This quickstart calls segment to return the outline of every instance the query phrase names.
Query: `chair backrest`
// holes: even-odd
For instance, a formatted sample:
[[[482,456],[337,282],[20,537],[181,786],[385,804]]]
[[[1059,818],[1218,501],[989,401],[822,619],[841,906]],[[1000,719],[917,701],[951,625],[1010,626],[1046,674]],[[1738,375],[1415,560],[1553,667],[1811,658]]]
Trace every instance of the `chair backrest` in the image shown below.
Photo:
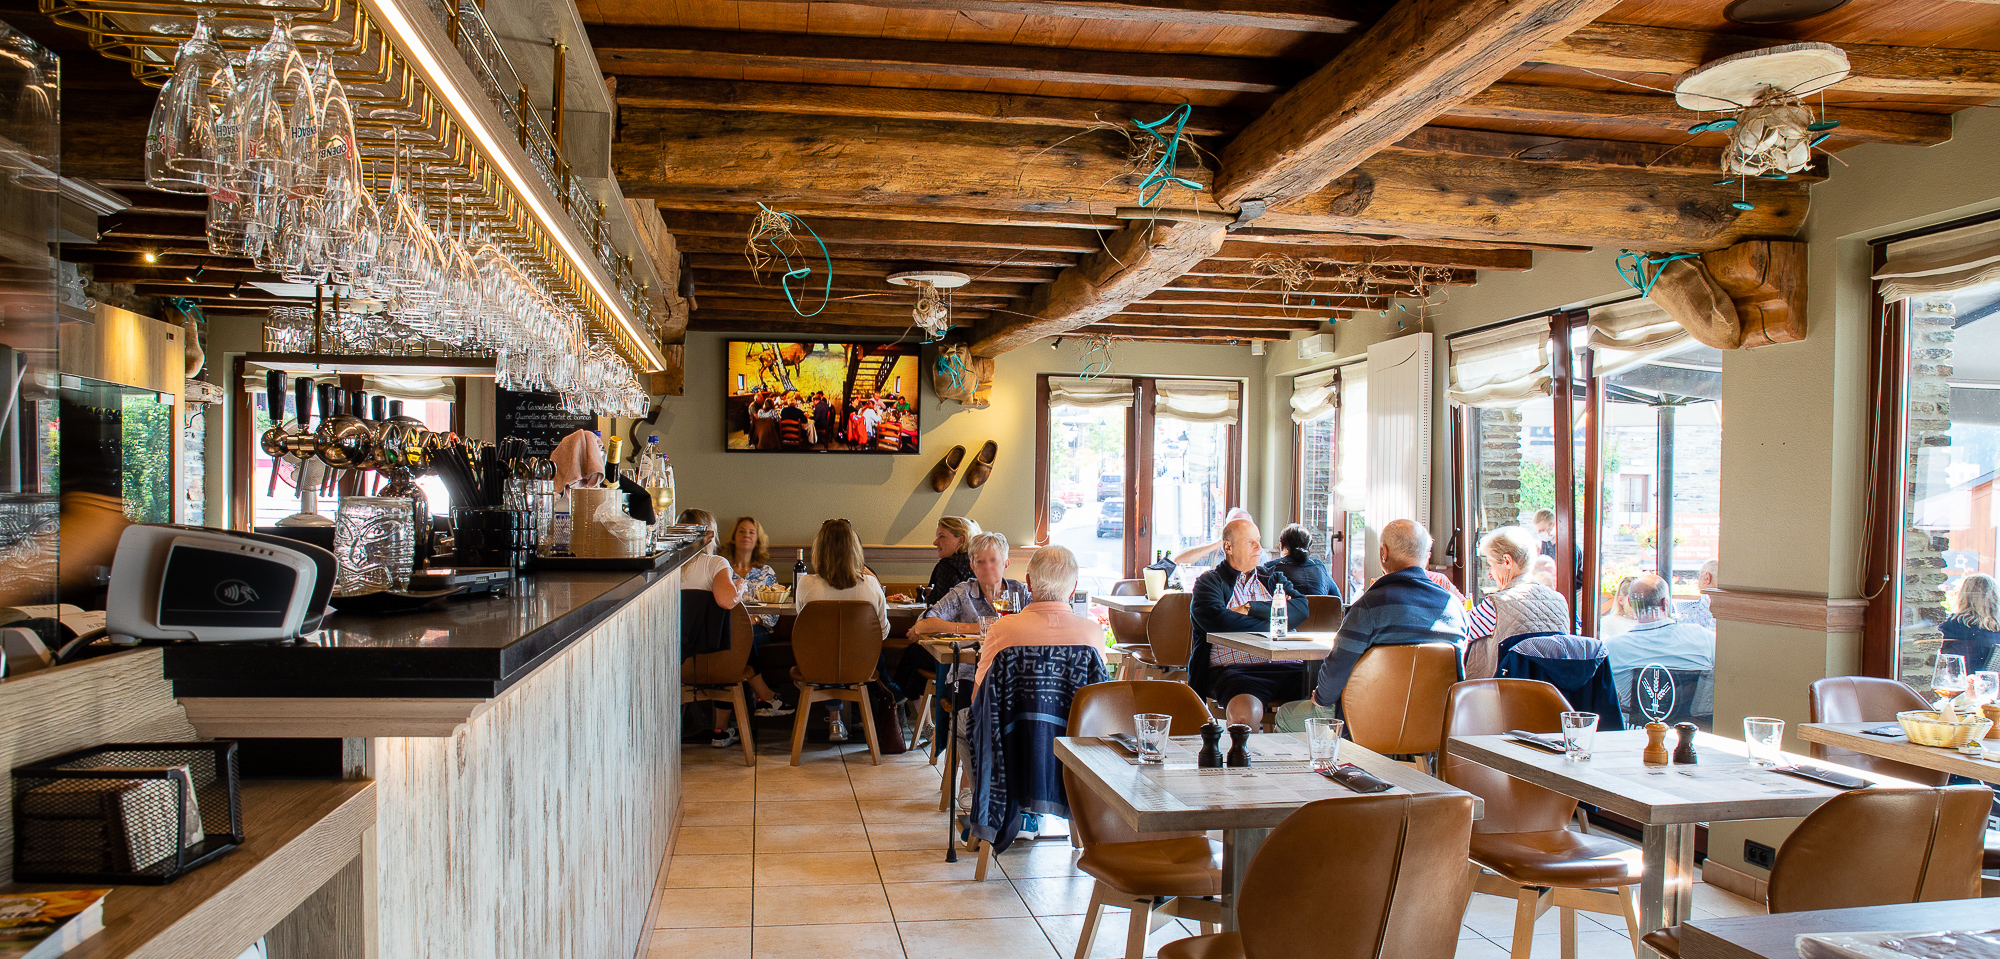
[[[1714,675],[1712,670],[1699,670],[1664,668],[1672,683],[1673,705],[1668,715],[1660,721],[1670,724],[1686,721],[1705,723],[1712,720]],[[1639,686],[1646,669],[1636,669],[1627,674],[1627,688],[1619,691],[1621,699],[1632,704],[1626,717],[1628,722],[1636,726],[1648,721],[1639,704],[1644,700]]]
[[[742,681],[744,669],[751,654],[754,640],[753,625],[743,606],[739,604],[729,611],[730,633],[730,647],[719,652],[692,657],[684,661],[682,667],[682,685],[733,685]]]
[[[1447,694],[1443,735],[1445,743],[1439,778],[1484,799],[1484,816],[1473,828],[1483,834],[1545,831],[1565,828],[1574,811],[1577,800],[1520,780],[1487,766],[1451,755],[1448,740],[1452,736],[1497,735],[1516,729],[1545,733],[1561,731],[1560,716],[1570,705],[1553,685],[1535,680],[1490,678],[1456,683]]]
[[[1127,644],[1146,644],[1148,640],[1148,614],[1132,612],[1106,607],[1108,623],[1117,642]],[[1143,579],[1118,580],[1111,587],[1107,595],[1122,596],[1145,596],[1145,584]]]
[[[1469,900],[1471,876],[1466,864],[1472,825],[1472,798],[1464,795],[1379,795],[1317,801],[1304,806],[1273,829],[1248,867],[1237,902],[1244,955],[1250,959],[1309,956],[1319,959],[1374,959],[1386,956],[1450,956],[1456,951],[1460,925]]]
[[[1929,708],[1927,703],[1911,688],[1896,680],[1859,676],[1821,678],[1809,685],[1808,721],[1824,723],[1894,723],[1896,712]],[[1942,786],[1948,779],[1949,774],[1847,750],[1811,743],[1810,755],[1814,758],[1928,786]]]
[[[1156,601],[1148,619],[1147,630],[1148,641],[1152,647],[1154,662],[1164,667],[1186,667],[1191,656],[1193,645],[1191,611],[1191,592],[1170,592],[1164,594]]]
[[[1804,819],[1779,849],[1769,880],[1768,901],[1771,913],[1975,898],[1979,896],[1984,829],[1993,794],[1987,787],[1975,785],[1940,788],[1855,790],[1835,796]]]
[[[1375,752],[1392,755],[1425,753],[1437,750],[1442,741],[1447,693],[1458,679],[1458,649],[1448,642],[1371,646],[1356,663],[1339,700],[1352,741]]]
[[[1066,734],[1073,737],[1095,737],[1134,732],[1133,715],[1141,712],[1162,713],[1174,716],[1169,735],[1194,735],[1211,717],[1199,695],[1184,683],[1154,680],[1097,683],[1078,690],[1072,700]],[[1065,770],[1066,791],[1072,815],[1072,825],[1083,844],[1109,843],[1203,835],[1199,832],[1139,833],[1127,826],[1103,799]]]
[[[1311,632],[1333,632],[1338,630],[1344,620],[1344,605],[1339,596],[1328,596],[1308,595],[1309,614],[1304,622],[1291,626],[1293,630]]]
[[[806,683],[821,685],[852,685],[866,682],[875,672],[884,642],[879,619],[872,603],[856,600],[823,600],[809,603],[800,610],[794,627],[792,644],[799,674]]]

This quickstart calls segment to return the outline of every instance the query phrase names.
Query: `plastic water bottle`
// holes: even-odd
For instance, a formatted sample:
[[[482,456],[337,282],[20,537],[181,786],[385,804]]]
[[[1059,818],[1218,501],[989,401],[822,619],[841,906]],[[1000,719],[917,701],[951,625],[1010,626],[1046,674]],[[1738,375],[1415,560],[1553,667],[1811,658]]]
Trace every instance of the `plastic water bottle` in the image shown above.
[[[1270,638],[1275,639],[1284,638],[1288,633],[1288,615],[1287,600],[1283,585],[1279,584],[1275,589],[1271,602],[1269,632]]]

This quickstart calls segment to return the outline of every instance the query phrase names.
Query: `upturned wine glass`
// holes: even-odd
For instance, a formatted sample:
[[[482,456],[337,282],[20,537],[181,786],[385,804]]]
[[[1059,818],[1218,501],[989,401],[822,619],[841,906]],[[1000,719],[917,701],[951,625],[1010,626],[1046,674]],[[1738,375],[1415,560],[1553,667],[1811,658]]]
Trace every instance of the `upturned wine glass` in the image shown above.
[[[227,112],[235,87],[235,75],[225,51],[212,38],[212,13],[199,14],[191,36],[177,50],[174,69],[155,103],[146,141],[146,176],[149,187],[168,192],[194,194],[210,192],[235,170],[235,126],[233,113]]]

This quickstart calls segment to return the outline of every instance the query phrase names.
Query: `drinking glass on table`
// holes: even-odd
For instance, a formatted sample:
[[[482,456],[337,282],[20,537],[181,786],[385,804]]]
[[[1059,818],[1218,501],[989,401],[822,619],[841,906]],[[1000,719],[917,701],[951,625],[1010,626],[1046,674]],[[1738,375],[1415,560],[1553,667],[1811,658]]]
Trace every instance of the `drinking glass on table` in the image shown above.
[[[2000,698],[2000,671],[1981,670],[1973,673],[1967,687],[1972,706],[1979,707],[1995,702],[1996,698]]]
[[[1782,753],[1782,742],[1785,723],[1780,719],[1765,717],[1748,717],[1743,720],[1744,736],[1749,758],[1757,765],[1768,768],[1776,767],[1784,764]]]
[[[998,621],[997,617],[982,616],[978,616],[978,630],[982,641],[986,638],[991,626]]]
[[[1561,714],[1562,729],[1566,751],[1564,759],[1573,762],[1588,761],[1591,757],[1591,749],[1599,719],[1599,714],[1579,711],[1566,711]]]
[[[1962,655],[1943,653],[1938,653],[1935,658],[1933,675],[1931,683],[1934,694],[1943,699],[1951,699],[1965,692],[1967,683],[1966,662]]]
[[[1140,713],[1133,716],[1139,761],[1143,763],[1162,763],[1164,759],[1164,750],[1173,718],[1170,714]]]
[[[1316,717],[1305,720],[1307,730],[1312,766],[1315,771],[1324,772],[1332,770],[1338,765],[1337,758],[1344,724],[1342,720]]]

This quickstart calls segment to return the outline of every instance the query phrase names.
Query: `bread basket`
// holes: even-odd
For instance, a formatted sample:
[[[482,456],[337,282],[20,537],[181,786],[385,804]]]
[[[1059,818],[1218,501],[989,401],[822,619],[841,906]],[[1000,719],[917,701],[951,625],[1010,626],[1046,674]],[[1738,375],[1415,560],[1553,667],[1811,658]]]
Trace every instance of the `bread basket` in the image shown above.
[[[760,587],[756,592],[756,598],[758,602],[766,604],[781,604],[787,601],[790,592],[788,588],[782,587]]]
[[[1939,719],[1939,713],[1928,710],[1911,710],[1897,713],[1897,719],[1911,743],[1931,747],[1956,748],[1984,736],[1994,721],[1978,714],[1961,714],[1958,722],[1946,722]]]

